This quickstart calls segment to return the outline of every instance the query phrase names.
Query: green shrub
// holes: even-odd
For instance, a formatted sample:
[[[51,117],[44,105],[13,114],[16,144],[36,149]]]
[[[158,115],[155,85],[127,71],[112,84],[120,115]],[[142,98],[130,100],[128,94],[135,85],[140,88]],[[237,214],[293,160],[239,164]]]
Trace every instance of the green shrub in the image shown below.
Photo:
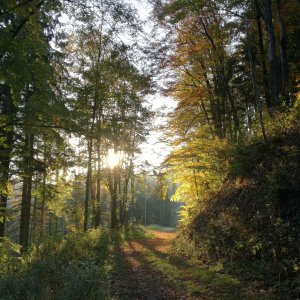
[[[17,260],[13,260],[13,256],[9,254],[8,248],[17,252],[19,248],[7,240],[5,242],[6,248],[0,248],[6,255],[1,258],[1,263],[4,267],[1,271],[0,294],[0,299],[73,299],[77,298],[84,299],[103,299],[107,293],[107,285],[106,281],[108,277],[106,265],[109,252],[110,237],[107,231],[92,230],[86,233],[80,232],[69,233],[65,238],[60,241],[47,240],[39,245],[33,245],[28,252],[21,257],[19,256]]]

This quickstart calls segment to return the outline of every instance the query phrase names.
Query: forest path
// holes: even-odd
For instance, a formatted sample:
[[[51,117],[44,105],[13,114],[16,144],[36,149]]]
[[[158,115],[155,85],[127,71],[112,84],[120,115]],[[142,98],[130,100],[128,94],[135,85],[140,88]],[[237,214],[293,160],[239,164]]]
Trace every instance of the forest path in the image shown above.
[[[169,268],[169,253],[172,242],[176,235],[174,232],[151,231],[153,238],[128,241],[123,246],[115,239],[113,258],[114,264],[114,272],[111,279],[111,299],[188,299],[196,299],[198,298],[189,297],[183,288],[177,285],[170,275],[170,270],[164,272],[163,268]]]
[[[175,232],[151,231],[147,230],[148,235],[151,234],[151,238],[140,237],[130,238],[123,241],[117,235],[113,240],[113,247],[110,259],[111,265],[110,288],[110,299],[119,299],[168,300],[214,299],[223,300],[259,299],[252,295],[251,291],[246,291],[239,280],[226,272],[219,266],[207,266],[197,260],[192,260],[185,257],[179,257],[171,251],[172,247],[172,242],[176,236]]]

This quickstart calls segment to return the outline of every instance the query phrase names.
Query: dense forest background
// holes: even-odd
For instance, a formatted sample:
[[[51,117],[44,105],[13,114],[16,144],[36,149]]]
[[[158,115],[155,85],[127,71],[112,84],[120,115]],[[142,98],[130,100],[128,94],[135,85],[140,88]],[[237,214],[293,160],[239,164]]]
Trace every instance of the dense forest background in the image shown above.
[[[300,154],[300,98],[299,89],[300,29],[299,25],[300,5],[295,0],[201,1],[186,0],[144,1],[150,12],[148,22],[141,20],[134,1],[78,0],[1,0],[0,5],[0,210],[1,265],[6,266],[10,252],[25,252],[49,238],[62,239],[67,234],[105,227],[113,229],[129,227],[133,224],[157,224],[174,227],[178,224],[178,236],[174,245],[178,254],[199,259],[207,265],[220,263],[231,272],[247,272],[245,280],[262,276],[265,286],[280,298],[293,299],[299,298]],[[159,170],[145,171],[137,162],[139,147],[154,130],[164,131],[164,139],[171,149]],[[167,123],[158,128],[153,128],[155,113],[149,104],[149,96],[159,92],[176,100],[176,107],[166,115]],[[13,271],[4,266],[1,276]]]
[[[135,155],[138,151],[138,145],[145,140],[151,125],[152,112],[144,97],[153,90],[150,68],[144,63],[137,35],[143,34],[142,27],[131,5],[123,2],[89,1],[85,3],[69,1],[32,1],[20,2],[3,1],[1,5],[1,90],[1,219],[0,236],[8,236],[27,248],[30,242],[42,240],[45,235],[62,235],[70,230],[94,228],[107,224],[113,228],[130,222],[141,222],[170,223],[170,217],[163,221],[166,208],[159,211],[162,190],[157,179],[151,181],[149,176],[136,173]],[[164,202],[163,207],[169,207],[169,202]]]

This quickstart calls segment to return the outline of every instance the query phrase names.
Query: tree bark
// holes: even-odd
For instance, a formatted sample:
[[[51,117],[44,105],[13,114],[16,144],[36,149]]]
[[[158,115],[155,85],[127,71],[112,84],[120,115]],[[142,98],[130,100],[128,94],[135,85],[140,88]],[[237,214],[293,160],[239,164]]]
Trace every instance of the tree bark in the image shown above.
[[[35,237],[36,225],[37,221],[36,223],[37,207],[37,200],[35,196],[33,199],[33,206],[32,219],[31,223],[30,234],[29,239],[32,241]]]
[[[52,234],[52,213],[50,213],[52,212],[48,213],[48,228],[49,236],[53,235]]]
[[[204,31],[204,33],[206,37],[210,43],[215,54],[219,65],[218,67],[222,82],[223,88],[228,99],[231,107],[231,110],[233,119],[233,123],[235,131],[236,136],[239,131],[239,121],[234,99],[233,99],[228,82],[226,78],[225,72],[224,59],[220,57],[218,53],[218,49],[216,45],[214,40],[208,31],[205,23],[202,17],[199,17],[200,23]]]
[[[289,106],[290,104],[290,99],[288,90],[289,70],[288,62],[287,49],[287,41],[286,28],[284,20],[282,14],[282,1],[280,0],[276,0],[277,17],[278,19],[280,34],[280,45],[281,67],[282,89],[282,94],[285,100],[286,105]]]
[[[4,237],[5,233],[6,213],[7,215],[6,209],[7,205],[8,193],[9,174],[9,170],[14,139],[14,132],[13,125],[4,129],[0,129],[0,137],[4,138],[4,141],[0,145],[0,216],[2,216],[2,221],[0,218],[0,237]],[[9,123],[14,119],[16,111],[9,89],[9,86],[2,84],[4,85],[0,85],[0,104],[2,101],[2,108],[1,114],[6,117]]]
[[[46,187],[46,171],[45,169],[43,173],[42,190],[42,195],[41,212],[41,223],[40,236],[42,237],[44,236],[45,218],[45,213],[46,195],[45,191]],[[45,148],[44,150],[44,164],[45,162]]]
[[[118,227],[117,210],[117,198],[118,182],[117,169],[116,166],[113,170],[113,179],[111,193],[111,229],[115,229]]]
[[[92,120],[90,132],[87,132],[90,136],[88,140],[88,166],[86,182],[86,188],[85,203],[84,224],[84,231],[86,232],[88,228],[89,210],[89,204],[91,196],[92,173],[92,155],[93,145],[94,131],[96,115],[97,107],[97,101],[98,99],[97,94],[97,90],[95,90],[94,103],[93,102],[92,115]]]
[[[206,87],[208,92],[208,96],[210,104],[210,108],[214,127],[216,133],[219,138],[223,138],[222,125],[222,119],[220,111],[220,103],[215,103],[218,102],[214,99],[213,90],[207,74],[207,70],[204,63],[202,62],[201,61],[201,66],[203,70],[203,75],[205,82]]]
[[[251,50],[250,45],[249,26],[249,20],[246,20],[246,30],[247,28],[246,34],[246,38],[248,54],[249,62],[250,63],[251,77],[253,91],[254,97],[258,107],[259,112],[259,116],[260,124],[263,136],[264,141],[268,146],[268,140],[266,134],[263,118],[262,109],[261,100],[257,92],[257,86],[255,76],[255,71],[253,59]]]
[[[92,137],[88,142],[88,167],[86,181],[86,187],[85,202],[84,221],[84,231],[86,232],[88,228],[89,210],[89,205],[91,194],[91,188],[92,170]]]
[[[134,155],[132,155],[130,164],[131,168],[130,185],[131,203],[131,216],[133,220],[131,221],[134,221],[135,209],[135,180],[134,176],[133,163]]]
[[[128,189],[130,173],[130,170],[128,170],[128,172],[126,175],[124,182],[123,191],[122,200],[120,206],[120,222],[122,226],[125,225],[126,225],[127,221],[126,208],[126,204],[128,200]]]
[[[29,241],[30,214],[31,206],[31,201],[32,179],[32,172],[33,152],[34,134],[25,134],[24,155],[24,165],[23,184],[22,195],[21,208],[20,227],[20,231],[19,242],[22,247],[22,250],[25,251],[28,249]]]
[[[265,51],[263,41],[263,37],[261,21],[261,16],[262,18],[261,11],[258,1],[256,0],[255,1],[256,17],[256,21],[258,36],[259,54],[262,73],[263,82],[266,104],[268,108],[272,106],[271,103],[268,78],[266,63],[265,60]]]
[[[271,100],[271,106],[279,106],[279,100],[278,77],[278,62],[276,54],[276,50],[274,30],[272,19],[272,5],[271,0],[263,0],[263,14],[266,27],[267,35],[267,48],[269,67],[269,84]]]
[[[101,160],[100,145],[100,141],[98,141],[97,144],[97,171],[96,190],[96,197],[95,212],[94,223],[94,227],[97,228],[100,226],[101,220]]]

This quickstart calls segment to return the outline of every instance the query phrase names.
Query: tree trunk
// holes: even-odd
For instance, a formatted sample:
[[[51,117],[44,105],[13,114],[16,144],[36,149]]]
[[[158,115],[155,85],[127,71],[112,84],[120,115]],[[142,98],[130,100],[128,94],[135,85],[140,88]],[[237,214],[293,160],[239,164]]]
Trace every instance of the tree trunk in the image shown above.
[[[6,161],[1,161],[1,166],[2,172],[1,170],[0,195],[0,216],[2,217],[2,221],[0,218],[0,238],[5,236],[5,232],[6,214],[7,214],[6,210],[8,194],[8,190],[9,170],[9,165],[10,161],[9,159]]]
[[[4,237],[5,233],[6,214],[7,214],[6,210],[8,194],[9,172],[9,168],[11,159],[12,147],[13,149],[14,130],[12,125],[0,130],[0,137],[5,140],[0,144],[0,216],[2,217],[2,221],[0,217],[0,237]],[[1,115],[6,116],[6,123],[13,123],[16,111],[9,89],[8,85],[0,85],[0,102],[3,108],[4,109],[0,110]]]
[[[59,235],[58,234],[58,218],[59,217],[55,216],[55,236]]]
[[[98,168],[98,176],[96,184],[96,198],[95,215],[95,228],[98,228],[100,226],[101,222],[101,182],[99,176],[100,171]]]
[[[133,162],[134,156],[132,156],[130,164],[131,168],[130,184],[131,202],[131,216],[133,221],[134,221],[135,211],[135,182],[133,166]]]
[[[100,226],[101,220],[101,158],[100,147],[100,143],[98,140],[97,145],[97,171],[96,190],[96,199],[95,210],[94,227],[97,228]]]
[[[268,47],[267,47],[269,67],[269,82],[271,101],[272,106],[279,106],[278,73],[278,62],[276,54],[275,38],[273,25],[272,18],[272,5],[271,0],[263,0],[264,14],[264,20],[266,25],[267,37],[267,43]]]
[[[35,236],[36,224],[37,206],[37,200],[35,196],[33,199],[33,207],[32,218],[30,234],[30,238],[29,238],[31,241],[34,240]]]
[[[113,183],[111,197],[111,229],[115,229],[118,227],[117,210],[117,200],[118,182],[117,169],[116,166],[113,170]]]
[[[286,28],[284,20],[282,14],[282,2],[281,0],[277,0],[276,2],[277,16],[279,24],[280,36],[280,46],[281,66],[282,88],[282,93],[285,100],[286,105],[289,106],[290,104],[290,99],[288,89],[288,84],[289,70],[287,52],[287,43]]]
[[[223,81],[225,91],[230,104],[232,113],[234,129],[235,137],[237,137],[237,133],[239,132],[239,121],[237,111],[235,104],[235,102],[232,96],[225,74],[225,69],[223,64],[221,67],[221,73]]]
[[[126,205],[128,198],[128,192],[129,178],[129,174],[130,170],[129,170],[124,181],[123,192],[122,199],[120,207],[120,222],[123,227],[124,224],[125,226],[127,222],[126,209]]]
[[[50,211],[48,214],[48,228],[49,236],[53,235],[52,234],[52,214]]]
[[[46,183],[46,171],[44,170],[43,174],[42,191],[42,195],[41,212],[41,223],[40,236],[42,237],[44,236],[45,218],[45,209],[46,197],[45,193]],[[45,158],[44,161],[45,163]]]
[[[225,71],[224,60],[220,55],[216,44],[214,40],[210,34],[202,17],[199,17],[199,20],[204,31],[204,33],[206,37],[210,43],[214,52],[215,53],[218,64],[219,74],[220,72],[223,88],[225,92],[226,96],[229,101],[231,108],[232,115],[234,128],[235,132],[235,137],[239,131],[239,121],[234,99],[232,96],[228,82],[226,78]]]
[[[272,106],[271,103],[270,95],[268,78],[267,69],[265,61],[265,53],[263,41],[263,36],[261,22],[261,11],[259,5],[259,4],[256,0],[255,2],[256,16],[256,20],[258,35],[258,43],[259,47],[260,61],[262,72],[264,91],[266,103],[266,104],[268,108]]]
[[[88,140],[88,166],[86,182],[86,189],[85,202],[84,223],[84,231],[86,232],[88,228],[89,210],[89,205],[91,194],[92,174],[92,152],[93,146],[94,130],[96,117],[97,105],[98,96],[97,93],[97,89],[95,89],[94,102],[93,101],[92,114],[92,119],[91,128],[89,132],[88,133],[90,136]],[[100,59],[100,57],[97,58]]]
[[[32,179],[32,170],[33,152],[34,134],[28,134],[25,136],[24,155],[25,156],[24,163],[23,185],[22,194],[21,208],[20,227],[20,231],[19,242],[22,247],[22,250],[25,251],[28,249],[29,241],[30,214],[31,206],[31,201]]]
[[[215,129],[215,131],[218,137],[221,138],[223,137],[222,128],[222,123],[220,111],[220,103],[216,103],[216,100],[214,99],[213,90],[207,74],[207,70],[204,63],[202,62],[201,61],[201,66],[203,69],[203,76],[205,80],[205,84],[208,92],[208,96],[210,104],[210,108],[213,122],[213,125]]]
[[[254,97],[258,107],[259,113],[260,124],[263,136],[264,141],[268,146],[268,140],[266,134],[263,118],[262,109],[261,100],[257,92],[257,86],[255,76],[255,71],[253,59],[251,50],[250,45],[249,26],[249,20],[246,20],[246,28],[247,30],[246,35],[246,39],[248,52],[249,64],[250,62],[251,78],[253,91]]]
[[[85,203],[84,222],[84,231],[86,232],[88,228],[89,210],[89,205],[91,194],[91,186],[92,168],[92,137],[88,142],[88,166],[86,182],[86,186]]]
[[[91,191],[91,199],[93,199],[92,204],[92,217],[91,224],[92,222],[92,227],[95,228],[95,224],[96,210],[96,196],[97,188],[96,184],[92,184]]]

